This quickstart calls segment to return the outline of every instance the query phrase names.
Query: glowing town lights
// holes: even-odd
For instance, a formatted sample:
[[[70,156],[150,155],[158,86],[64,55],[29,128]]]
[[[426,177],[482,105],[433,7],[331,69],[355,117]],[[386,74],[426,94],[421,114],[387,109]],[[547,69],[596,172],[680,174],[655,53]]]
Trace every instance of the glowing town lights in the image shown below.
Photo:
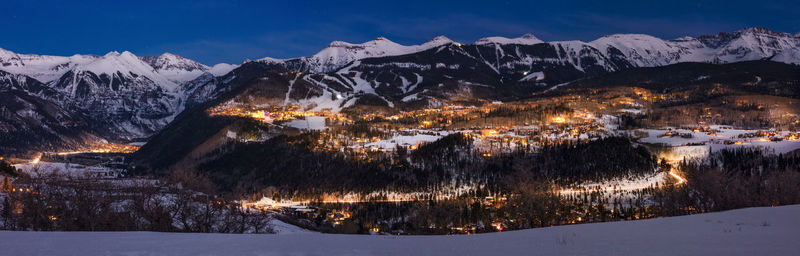
[[[36,156],[30,163],[34,165],[39,163],[41,159],[42,155],[40,154]]]
[[[127,144],[100,143],[99,143],[91,143],[87,148],[76,151],[70,151],[60,152],[54,153],[59,156],[64,156],[85,153],[132,153],[136,152],[139,148],[139,146]]]
[[[264,111],[252,111],[254,112],[250,112],[250,116],[255,119],[263,120],[268,119],[269,115],[268,112]]]
[[[562,123],[566,123],[566,119],[565,118],[560,116],[556,116],[556,117],[551,118],[552,122],[562,124]]]
[[[496,228],[497,231],[499,232],[503,231],[504,227],[503,229],[503,224],[498,222],[494,222],[496,223],[492,223],[491,225]]]
[[[677,185],[679,185],[685,183],[686,181],[686,179],[680,176],[676,173],[674,169],[672,169],[669,171],[669,175],[678,180],[678,182],[674,184]]]
[[[498,131],[497,130],[489,129],[485,129],[487,130],[482,130],[481,133],[484,136],[489,136],[498,135]]]
[[[576,111],[573,116],[576,118],[586,119],[590,119],[594,118],[594,115],[590,113],[586,112],[578,111]]]

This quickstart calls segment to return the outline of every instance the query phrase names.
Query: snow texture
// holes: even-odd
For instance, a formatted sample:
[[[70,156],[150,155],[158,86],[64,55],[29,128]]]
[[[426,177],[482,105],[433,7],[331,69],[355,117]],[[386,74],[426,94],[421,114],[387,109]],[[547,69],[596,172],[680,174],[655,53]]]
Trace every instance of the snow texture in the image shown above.
[[[796,255],[800,248],[797,237],[800,232],[800,205],[742,209],[716,213],[633,221],[571,225],[537,229],[473,235],[439,236],[380,236],[327,234],[300,232],[288,232],[276,235],[199,234],[136,232],[22,232],[6,231],[0,232],[4,255],[46,255],[50,256],[69,255],[671,255]]]

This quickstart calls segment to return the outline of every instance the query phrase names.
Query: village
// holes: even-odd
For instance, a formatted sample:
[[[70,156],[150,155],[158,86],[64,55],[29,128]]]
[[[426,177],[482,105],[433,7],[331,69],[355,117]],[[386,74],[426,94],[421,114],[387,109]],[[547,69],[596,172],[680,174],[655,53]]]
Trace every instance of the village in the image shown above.
[[[451,105],[392,113],[368,112],[305,111],[301,106],[258,106],[228,102],[209,109],[206,113],[212,117],[238,118],[249,120],[268,129],[271,133],[246,137],[236,132],[227,132],[232,143],[260,143],[277,134],[307,134],[309,149],[316,152],[343,153],[358,160],[371,161],[402,150],[412,151],[452,134],[462,134],[471,141],[472,154],[485,159],[516,152],[530,153],[544,146],[575,142],[584,142],[611,136],[623,136],[643,145],[651,145],[654,154],[672,165],[686,159],[700,159],[719,149],[756,146],[778,153],[785,153],[799,148],[796,114],[781,107],[741,99],[735,101],[737,108],[754,111],[732,117],[741,120],[765,118],[773,121],[768,129],[745,129],[732,125],[719,125],[730,119],[731,113],[712,107],[701,108],[694,113],[684,109],[677,111],[690,117],[692,122],[678,122],[683,117],[666,120],[646,120],[646,128],[631,124],[662,110],[654,109],[652,104],[689,97],[681,94],[657,94],[634,88],[628,91],[585,96],[573,95],[515,102],[486,101],[471,105]],[[466,220],[449,224],[429,223],[423,225],[438,233],[467,234],[515,229],[524,218],[508,213],[519,206],[514,194],[476,194],[481,188],[473,184],[444,186],[434,191],[417,192],[377,191],[368,194],[340,193],[323,196],[316,200],[259,198],[239,202],[243,208],[270,212],[287,217],[297,225],[311,225],[316,229],[327,226],[334,232],[367,232],[377,234],[408,234],[398,220],[406,218],[413,210],[423,206],[425,202],[458,202],[457,207],[465,207],[463,216]],[[579,184],[555,189],[556,193],[568,198],[570,209],[561,219],[563,225],[609,219],[637,219],[657,216],[642,199],[647,190],[686,183],[681,173],[673,168],[666,168],[641,179]],[[77,150],[61,152],[43,152],[33,159],[7,159],[26,172],[38,166],[54,167],[105,179],[122,178],[127,172],[123,157],[136,151],[141,144],[120,144],[97,142]],[[377,218],[366,215],[364,210],[374,204],[402,209],[389,216]],[[622,209],[631,206],[638,199],[637,210],[621,213]],[[6,187],[12,192],[27,191],[25,187]]]

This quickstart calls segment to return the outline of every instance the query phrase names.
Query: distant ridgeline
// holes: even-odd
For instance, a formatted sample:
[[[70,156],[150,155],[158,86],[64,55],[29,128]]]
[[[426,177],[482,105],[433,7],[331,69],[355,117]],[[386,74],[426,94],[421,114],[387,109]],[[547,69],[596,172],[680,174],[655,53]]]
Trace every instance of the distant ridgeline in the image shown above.
[[[244,62],[240,65],[218,64],[210,67],[173,54],[140,57],[128,52],[111,52],[102,56],[89,55],[55,56],[16,53],[0,49],[0,91],[14,91],[15,96],[4,94],[3,98],[27,97],[26,102],[38,101],[57,107],[63,114],[53,117],[53,108],[43,109],[24,104],[1,109],[0,131],[12,137],[0,147],[0,154],[15,154],[36,151],[55,151],[75,148],[78,143],[103,139],[112,142],[143,141],[158,133],[183,111],[220,98],[243,85],[265,87],[252,92],[262,97],[258,103],[279,106],[297,105],[305,109],[340,111],[365,108],[380,111],[398,111],[458,103],[472,104],[481,100],[511,101],[525,98],[536,92],[568,83],[574,86],[581,86],[573,81],[637,67],[655,67],[687,62],[722,63],[763,60],[792,64],[800,63],[799,39],[796,34],[783,33],[755,27],[714,35],[666,40],[639,34],[620,34],[605,36],[590,42],[572,41],[545,42],[530,34],[517,38],[487,37],[470,44],[462,44],[441,36],[420,45],[400,45],[382,37],[360,44],[335,41],[313,56],[281,60],[268,58]],[[795,89],[765,81],[750,89],[773,94],[793,94]],[[788,65],[764,64],[760,71],[794,75]],[[733,73],[725,74],[732,84],[755,77]],[[695,80],[726,82],[714,74],[696,74]],[[36,127],[45,124],[53,129],[26,131],[20,127]],[[681,81],[691,81],[674,73],[661,72],[665,76],[677,75]],[[735,67],[747,74],[750,65]],[[631,76],[624,72],[617,76]]]

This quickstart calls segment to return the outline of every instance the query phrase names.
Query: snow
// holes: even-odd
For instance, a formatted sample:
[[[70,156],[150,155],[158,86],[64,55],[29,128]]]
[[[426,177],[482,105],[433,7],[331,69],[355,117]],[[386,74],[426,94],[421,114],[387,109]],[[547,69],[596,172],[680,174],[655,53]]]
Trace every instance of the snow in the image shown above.
[[[270,222],[271,225],[276,234],[284,235],[291,234],[307,234],[316,233],[293,225],[292,225],[276,219],[272,219]]]
[[[85,64],[91,62],[100,57],[93,55],[74,55],[69,57],[28,54],[19,54],[0,48],[0,70],[6,71],[12,73],[26,75],[44,83],[54,80],[60,77],[75,66]]]
[[[539,81],[544,80],[545,76],[546,75],[542,72],[531,72],[532,73],[528,73],[526,76],[519,80],[520,81],[528,81],[534,79],[532,80]]]
[[[119,71],[126,75],[129,70],[138,75],[144,75],[156,82],[161,82],[165,79],[169,81],[164,85],[169,85],[169,82],[179,84],[192,80],[207,72],[211,73],[218,77],[239,66],[225,63],[217,64],[210,68],[194,61],[171,53],[165,53],[158,56],[138,57],[127,51],[121,53],[114,51],[110,52],[103,56],[90,55],[56,56],[29,54],[19,54],[0,48],[0,70],[29,76],[41,82],[46,83],[57,79],[70,70],[87,70],[98,74],[112,74]],[[144,66],[138,61],[132,59],[137,59],[144,63]]]
[[[397,145],[408,147],[409,146],[418,144],[424,142],[432,142],[438,140],[443,136],[438,135],[418,134],[416,135],[398,135],[386,140],[383,140],[366,144],[367,147],[375,146],[383,150],[391,150],[395,149]]]
[[[474,44],[478,45],[491,44],[495,44],[506,45],[510,44],[527,45],[531,45],[543,43],[545,42],[531,34],[526,34],[522,36],[517,38],[509,38],[496,36],[494,37],[487,37],[479,39]]]
[[[641,129],[639,130],[648,133],[648,136],[639,139],[640,142],[673,146],[673,149],[678,148],[686,148],[701,147],[705,153],[697,156],[701,157],[725,148],[754,147],[759,147],[765,149],[770,153],[777,154],[783,154],[800,149],[800,141],[796,140],[766,141],[766,138],[737,138],[742,134],[758,132],[757,130],[723,129],[717,125],[712,125],[711,128],[717,131],[715,137],[704,132],[696,132],[685,129],[671,129],[672,133],[683,134],[691,134],[691,138],[683,138],[680,136],[662,136],[669,130]],[[724,141],[737,142],[742,144],[725,144]],[[789,133],[784,131],[777,134],[784,136]],[[695,145],[688,147],[685,145]]]
[[[174,92],[179,88],[178,84],[157,73],[154,68],[131,53],[127,51],[121,53],[115,52],[111,52],[96,60],[87,64],[79,66],[74,69],[75,73],[80,73],[83,71],[88,71],[97,75],[106,74],[110,76],[120,73],[124,76],[130,76],[130,73],[145,76],[157,85],[167,91]]]
[[[658,66],[672,64],[680,62],[716,62],[726,63],[751,60],[769,59],[775,61],[796,64],[800,63],[800,51],[797,51],[797,47],[800,43],[800,39],[787,33],[775,32],[760,28],[747,28],[734,32],[700,38],[684,37],[669,41],[647,35],[637,34],[618,34],[606,36],[588,43],[606,54],[612,53],[608,49],[612,47],[620,50],[635,66]]]
[[[307,130],[324,130],[326,127],[325,121],[327,117],[314,116],[305,117],[305,120],[296,119],[286,122],[284,125],[300,129]]]
[[[294,232],[274,235],[262,234],[218,234],[131,232],[36,232],[0,231],[0,241],[4,242],[3,254],[8,255],[253,255],[511,255],[764,255],[795,255],[800,249],[797,237],[800,226],[800,205],[777,207],[750,208],[714,213],[634,221],[584,224],[474,235],[438,236],[382,236],[329,234]]]
[[[208,71],[210,73],[215,76],[220,76],[224,75],[228,73],[239,66],[239,65],[230,64],[226,63],[220,63],[211,67]]]
[[[354,61],[367,58],[402,55],[419,52],[455,42],[444,36],[440,36],[420,45],[411,45],[409,46],[398,44],[384,37],[379,37],[369,41],[359,44],[355,44],[341,41],[333,41],[326,47],[313,56],[300,58],[310,65],[311,72],[323,73],[332,71]],[[270,58],[263,58],[258,61],[274,63],[279,63],[286,60]]]
[[[591,191],[601,191],[605,192],[610,196],[615,194],[609,192],[631,192],[648,188],[655,187],[660,184],[664,184],[665,178],[668,174],[664,172],[659,172],[645,177],[634,179],[620,179],[602,182],[594,182],[582,184],[575,188],[563,189],[559,191],[560,194],[565,195],[579,195],[584,192]]]
[[[15,167],[28,174],[35,175],[34,170],[38,168],[38,172],[44,174],[56,173],[76,177],[80,177],[86,175],[95,175],[113,177],[115,177],[123,170],[106,167],[101,164],[91,166],[87,166],[71,163],[47,162],[39,162],[35,164],[25,164],[15,165]]]

